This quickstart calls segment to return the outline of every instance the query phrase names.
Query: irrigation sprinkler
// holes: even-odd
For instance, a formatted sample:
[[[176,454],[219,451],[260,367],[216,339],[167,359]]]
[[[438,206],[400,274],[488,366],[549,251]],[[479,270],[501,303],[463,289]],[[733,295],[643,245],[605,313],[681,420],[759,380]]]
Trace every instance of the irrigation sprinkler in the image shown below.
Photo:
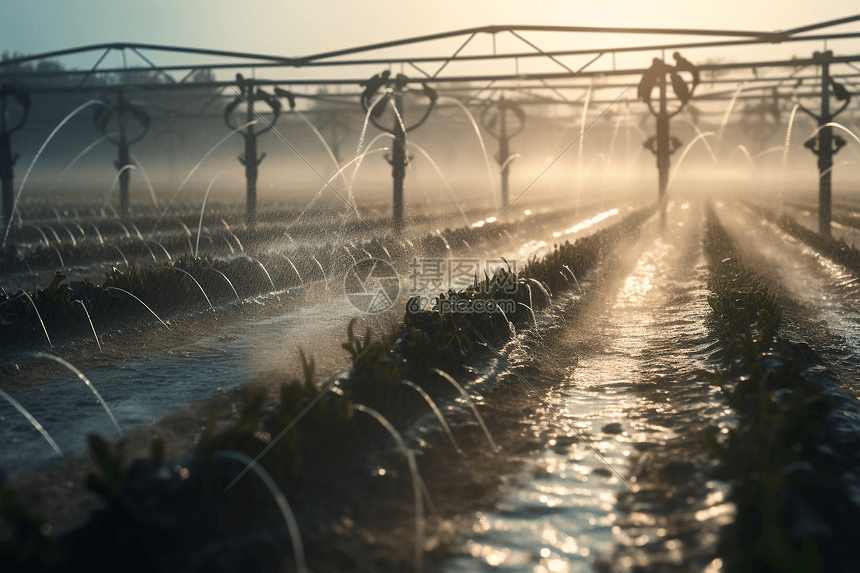
[[[393,189],[393,222],[397,231],[402,228],[403,212],[403,187],[406,169],[409,159],[406,153],[406,134],[423,124],[429,116],[438,98],[436,91],[422,81],[423,94],[429,98],[429,104],[420,120],[407,127],[404,120],[404,104],[403,97],[409,80],[404,74],[398,74],[395,79],[390,79],[390,72],[386,70],[359,84],[365,88],[360,97],[360,101],[364,111],[368,113],[370,121],[379,129],[393,136],[392,152],[386,158],[392,167]],[[394,119],[391,127],[380,124],[380,119],[389,101],[393,107]],[[374,96],[384,88],[380,98],[374,101]]]
[[[509,203],[509,192],[508,179],[510,164],[514,158],[509,149],[509,139],[517,135],[524,129],[525,121],[525,111],[513,101],[506,99],[503,94],[498,100],[487,105],[481,115],[481,121],[487,131],[499,140],[499,152],[495,157],[501,168],[501,209],[507,208]],[[513,114],[513,120],[517,122],[514,128],[510,130],[508,117],[509,113]]]
[[[799,103],[800,109],[816,120],[819,126],[815,134],[804,143],[805,147],[818,157],[819,177],[819,233],[826,236],[831,234],[832,181],[833,156],[847,143],[843,138],[833,133],[831,123],[850,103],[851,95],[844,85],[835,81],[830,75],[829,65],[834,61],[833,52],[828,50],[824,52],[817,52],[813,53],[813,59],[821,68],[821,114],[815,114]],[[843,103],[837,111],[830,113],[830,87],[837,100]]]
[[[129,147],[141,140],[147,133],[151,120],[149,114],[125,99],[124,88],[117,88],[117,102],[115,106],[98,107],[95,112],[94,121],[97,128],[101,131],[108,141],[118,148],[118,158],[114,165],[119,172],[120,194],[119,216],[124,219],[128,214],[129,204],[129,183],[130,175],[128,166],[132,165]],[[142,129],[136,137],[129,139],[128,134],[127,113],[139,123]],[[118,129],[109,131],[109,124],[113,114],[116,114]],[[119,140],[113,137],[114,132],[119,134]],[[108,101],[108,97],[103,97],[103,101]]]
[[[681,141],[670,135],[670,119],[679,113],[691,99],[694,90],[699,83],[699,69],[676,52],[672,55],[677,62],[674,66],[667,64],[662,59],[654,58],[651,66],[643,75],[638,88],[638,95],[648,106],[651,113],[656,119],[656,135],[649,138],[644,144],[657,158],[660,203],[665,207],[665,195],[669,177],[670,157],[682,145]],[[679,103],[678,107],[669,113],[667,102],[667,75]],[[659,109],[655,110],[651,101],[651,93],[655,87],[659,87]],[[679,74],[687,71],[692,77],[690,84]],[[661,215],[666,212],[661,208]]]
[[[757,151],[763,151],[766,147],[768,141],[778,133],[783,131],[781,111],[779,103],[779,91],[774,87],[770,98],[762,97],[761,101],[755,104],[749,103],[742,110],[743,120],[740,125],[748,137],[756,143]]]
[[[275,96],[279,98],[282,97],[286,98],[290,106],[291,111],[295,109],[296,102],[295,95],[291,92],[287,90],[282,89],[278,87],[274,87]]]
[[[277,97],[264,91],[252,81],[245,80],[241,74],[236,75],[239,93],[225,109],[224,114],[224,120],[228,127],[234,130],[238,127],[231,122],[230,114],[241,103],[246,103],[246,121],[251,122],[257,120],[254,104],[258,101],[264,102],[271,108],[273,116],[262,130],[256,131],[253,123],[248,125],[243,135],[245,143],[245,153],[237,158],[245,166],[246,182],[246,218],[248,227],[253,229],[256,222],[256,187],[258,175],[258,167],[267,153],[257,154],[257,138],[272,129],[280,115],[281,105]]]
[[[13,167],[19,156],[18,154],[12,155],[11,140],[11,134],[22,128],[27,119],[33,99],[33,93],[24,86],[17,84],[1,84],[0,89],[0,184],[2,184],[2,215],[4,221],[11,221],[14,201],[13,185],[14,173]],[[7,101],[8,97],[13,97],[23,109],[23,114],[18,124],[12,127],[8,126],[8,116]]]

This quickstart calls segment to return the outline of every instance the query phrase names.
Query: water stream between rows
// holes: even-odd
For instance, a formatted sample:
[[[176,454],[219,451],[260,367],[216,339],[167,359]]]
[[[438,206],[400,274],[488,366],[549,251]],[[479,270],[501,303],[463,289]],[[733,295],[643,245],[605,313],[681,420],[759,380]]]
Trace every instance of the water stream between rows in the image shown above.
[[[486,571],[579,572],[681,563],[719,570],[716,545],[718,526],[732,519],[735,507],[724,500],[729,486],[716,478],[716,470],[698,437],[704,427],[725,428],[735,421],[719,390],[702,377],[700,370],[714,367],[708,359],[717,340],[703,324],[708,311],[706,286],[707,268],[701,253],[701,205],[674,204],[664,230],[652,219],[635,246],[619,258],[619,273],[602,295],[593,298],[585,314],[569,324],[553,344],[523,358],[533,366],[526,375],[539,387],[550,387],[543,406],[527,420],[528,431],[543,444],[526,462],[526,468],[492,511],[479,513],[459,553],[440,569],[447,572]]]

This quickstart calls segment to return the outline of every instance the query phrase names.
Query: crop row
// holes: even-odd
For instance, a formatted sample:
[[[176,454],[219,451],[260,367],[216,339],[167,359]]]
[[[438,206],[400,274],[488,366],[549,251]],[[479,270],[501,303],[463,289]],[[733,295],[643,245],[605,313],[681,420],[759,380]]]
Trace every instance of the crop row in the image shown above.
[[[180,215],[176,213],[162,217],[157,214],[143,215],[120,219],[102,216],[82,217],[64,213],[64,219],[59,216],[36,220],[30,218],[11,227],[6,243],[38,244],[53,239],[57,242],[66,242],[104,240],[108,242],[140,234],[147,236],[166,233],[183,233],[190,236],[191,229],[196,230],[200,221],[200,213],[192,210]],[[258,212],[256,229],[266,236],[277,233],[283,236],[283,230],[287,228],[298,236],[311,232],[323,221],[335,221],[339,227],[355,236],[366,230],[366,223],[354,216],[345,216],[341,213],[324,209],[315,209],[313,214],[303,214],[298,210],[268,209]],[[217,228],[225,224],[232,229],[242,230],[245,225],[243,216],[234,208],[221,207],[217,208],[210,205],[205,212],[204,227]]]
[[[102,329],[124,323],[152,319],[152,312],[159,315],[192,310],[199,310],[269,292],[293,288],[331,278],[341,280],[351,265],[358,260],[373,258],[389,261],[402,268],[411,257],[444,257],[470,248],[480,232],[468,227],[423,236],[415,241],[405,240],[389,241],[387,246],[374,239],[358,245],[297,246],[282,252],[261,252],[256,257],[242,256],[224,259],[198,258],[185,255],[164,267],[150,267],[130,264],[126,270],[113,268],[106,272],[101,286],[87,280],[64,283],[65,276],[58,272],[43,289],[35,283],[31,292],[21,290],[13,294],[0,289],[0,346],[34,343],[47,337],[64,338],[88,335],[93,328]],[[509,234],[508,227],[501,224],[481,238],[480,245],[504,239]],[[110,252],[110,247],[98,245],[88,248]],[[138,249],[128,251],[140,253],[146,245],[138,240]]]
[[[27,251],[20,251],[11,243],[0,255],[0,272],[16,272],[44,268],[91,264],[106,261],[116,261],[119,257],[125,261],[171,260],[171,254],[182,253],[186,255],[201,252],[211,256],[227,256],[239,253],[259,253],[274,244],[288,245],[297,239],[319,237],[321,233],[321,226],[293,228],[290,233],[284,232],[284,225],[257,228],[253,233],[242,229],[233,230],[227,225],[220,229],[206,229],[199,237],[189,229],[170,233],[160,232],[156,239],[146,238],[135,229],[126,235],[115,236],[106,240],[99,234],[99,240],[72,239],[63,241],[39,241],[39,245]]]
[[[726,346],[724,365],[711,376],[715,384],[720,386],[741,422],[729,431],[726,441],[719,441],[715,432],[706,436],[712,451],[735,478],[731,498],[738,508],[735,521],[724,529],[722,541],[728,571],[849,571],[857,562],[850,540],[860,536],[857,526],[846,521],[852,511],[850,497],[841,478],[845,469],[826,444],[830,441],[829,414],[835,403],[824,390],[824,384],[835,380],[823,370],[821,361],[806,344],[791,342],[778,334],[783,309],[763,279],[743,265],[731,240],[710,211],[705,243],[711,273],[709,282],[711,314],[710,322]]]
[[[227,257],[246,253],[253,255],[277,248],[286,252],[305,243],[319,244],[321,235],[334,242],[350,243],[349,236],[357,242],[365,242],[375,236],[388,244],[404,241],[393,236],[390,220],[375,220],[371,223],[337,213],[326,219],[319,212],[302,220],[297,214],[260,223],[251,231],[232,215],[229,223],[221,217],[203,227],[198,241],[196,230],[198,222],[186,217],[188,223],[178,220],[165,221],[157,234],[141,233],[138,226],[116,220],[101,221],[98,228],[93,224],[62,225],[59,232],[51,228],[48,233],[36,233],[39,229],[32,224],[17,229],[18,240],[10,240],[0,254],[0,273],[33,271],[37,269],[70,267],[119,260],[142,262],[170,261],[173,257],[201,253],[211,257]],[[465,240],[471,247],[479,237],[486,242],[502,236],[516,236],[528,227],[543,226],[560,218],[563,212],[532,216],[526,221],[508,223],[498,222],[488,228],[465,226],[436,233],[452,246],[460,246]],[[17,243],[37,245],[28,249],[15,248]],[[101,227],[114,231],[109,235],[103,231],[91,232]],[[152,228],[156,224],[154,219],[148,226],[141,223],[141,228]],[[420,228],[426,222],[418,219],[414,222]],[[90,236],[83,235],[84,226],[90,230]],[[167,232],[168,222],[175,230]]]
[[[506,241],[524,229],[525,223],[496,223],[488,230],[467,226],[428,234],[416,239],[393,239],[383,243],[375,239],[359,243],[289,246],[281,251],[268,251],[219,259],[192,257],[186,247],[182,256],[163,267],[142,266],[159,248],[142,240],[129,241],[122,246],[132,262],[123,270],[112,268],[106,272],[101,285],[85,279],[67,284],[59,271],[43,289],[34,283],[33,290],[10,293],[0,288],[0,347],[16,344],[31,344],[41,340],[88,336],[91,332],[125,323],[152,319],[152,313],[159,315],[203,309],[269,292],[299,287],[313,282],[335,278],[340,281],[353,263],[366,258],[386,260],[402,270],[409,259],[419,256],[423,258],[443,257]],[[61,254],[64,261],[114,256],[117,248],[107,245],[66,245],[37,250],[28,257],[35,264],[48,264],[44,257],[56,258]],[[272,244],[273,236],[284,231],[270,230],[262,235],[241,231],[241,238],[233,234],[231,239],[241,246],[245,241],[257,248]],[[189,238],[177,236],[158,246],[165,250],[181,251]],[[15,266],[23,263],[10,254]],[[548,279],[554,285],[558,277]]]
[[[843,238],[837,239],[814,232],[801,225],[789,216],[785,214],[779,214],[765,207],[759,205],[751,206],[756,212],[778,226],[781,230],[812,247],[827,257],[856,273],[860,273],[860,250],[853,246],[847,244]]]

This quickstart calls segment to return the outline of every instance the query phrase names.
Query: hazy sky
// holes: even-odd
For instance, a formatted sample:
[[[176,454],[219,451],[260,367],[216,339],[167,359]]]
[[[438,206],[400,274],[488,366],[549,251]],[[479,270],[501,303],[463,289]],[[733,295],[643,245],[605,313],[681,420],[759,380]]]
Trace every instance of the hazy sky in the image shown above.
[[[111,0],[11,0],[4,2],[0,22],[0,49],[31,54],[104,42],[127,41],[288,55],[302,55],[376,42],[469,27],[496,24],[536,24],[608,26],[724,28],[773,31],[860,13],[860,5],[854,0],[673,0],[648,2],[644,0],[609,0],[590,2],[571,0],[437,0],[420,2],[405,0],[373,0],[366,2],[347,0],[249,0],[243,2],[220,0],[144,0],[136,2]],[[74,60],[73,65],[92,65],[97,55],[86,61]]]
[[[243,0],[137,0],[0,0],[0,50],[33,54],[110,42],[134,42],[292,56],[301,56],[381,42],[472,27],[521,24],[674,28],[731,29],[766,31],[783,30],[860,13],[859,0],[539,0],[366,0]],[[719,54],[685,53],[694,63],[712,57],[748,61],[809,55],[822,47],[821,43],[772,46],[763,45]],[[535,39],[536,35],[523,34],[547,50],[613,46],[627,43],[646,44],[675,41],[657,37],[592,38],[581,35]],[[102,53],[96,52],[62,61],[67,67],[90,68]],[[834,52],[860,54],[860,39],[833,43]],[[148,51],[148,55],[158,64],[177,64],[175,57]],[[355,73],[334,69],[345,77],[368,77],[379,70],[362,69]],[[121,55],[113,51],[101,67],[122,66]],[[450,54],[464,39],[458,38],[433,54]],[[420,46],[398,49],[397,55],[422,55]],[[477,37],[475,50],[487,51],[490,36]],[[306,68],[288,71],[303,78],[312,77],[313,71]],[[105,161],[105,180],[109,184],[114,176],[110,162]],[[619,55],[619,68],[640,65]],[[860,30],[860,22],[826,31]],[[135,55],[129,54],[129,65],[142,65]],[[653,53],[637,55],[649,64]],[[552,62],[543,61],[553,71],[560,71]],[[521,42],[511,48],[527,52]],[[525,160],[517,167],[525,173]],[[571,66],[582,65],[572,57]],[[240,164],[229,159],[237,170]],[[259,74],[274,74],[270,69]]]

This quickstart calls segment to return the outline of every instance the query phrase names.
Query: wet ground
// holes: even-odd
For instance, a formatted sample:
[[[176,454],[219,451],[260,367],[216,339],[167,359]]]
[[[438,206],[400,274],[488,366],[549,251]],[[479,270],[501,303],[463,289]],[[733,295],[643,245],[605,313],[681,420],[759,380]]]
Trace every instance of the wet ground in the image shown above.
[[[703,202],[678,199],[670,204],[665,226],[655,217],[646,223],[639,237],[624,244],[598,273],[584,279],[538,319],[537,327],[478,369],[491,383],[469,387],[501,450],[494,455],[462,402],[442,405],[469,457],[459,460],[431,421],[423,420],[408,436],[438,511],[429,516],[428,559],[439,572],[504,571],[554,572],[615,571],[722,571],[717,537],[721,526],[734,520],[735,508],[726,500],[730,485],[707,451],[701,431],[728,428],[737,422],[720,391],[703,374],[719,365],[720,343],[707,326],[707,269],[702,252]],[[829,390],[843,401],[836,415],[844,435],[860,435],[859,287],[857,277],[742,207],[717,203],[717,214],[748,262],[777,288],[786,311],[783,329],[791,339],[808,342],[843,381]],[[319,349],[338,346],[347,317],[331,299],[278,315],[231,323],[218,332],[155,354],[158,369],[146,357],[130,359],[117,369],[110,383],[92,378],[123,424],[146,424],[181,398],[193,401],[227,388],[213,383],[223,371],[249,375],[275,367],[291,336],[311,334]],[[411,569],[411,490],[391,476],[403,478],[402,469],[390,461],[381,463],[364,507],[346,522],[327,559],[319,558],[319,570],[343,570],[336,556],[363,553],[362,571]],[[44,424],[64,424],[61,437],[91,425],[106,434],[113,430],[109,420],[88,389],[72,378],[15,390]],[[0,443],[27,439],[19,448],[0,450],[0,466],[39,463],[54,455],[41,437],[19,419],[0,428]],[[72,408],[67,422],[51,408]],[[184,380],[182,392],[176,393],[176,380]],[[32,451],[45,450],[35,463]],[[324,554],[323,541],[311,541]]]
[[[837,239],[842,239],[849,245],[856,247],[860,244],[860,214],[855,206],[844,204],[836,204],[833,209],[833,215],[836,220],[831,221],[831,236]],[[785,206],[785,213],[802,225],[813,232],[818,232],[818,223],[817,204],[807,203],[792,203]]]
[[[733,236],[745,259],[777,288],[790,311],[794,310],[794,322],[787,325],[792,331],[793,337],[810,343],[839,375],[848,390],[860,397],[860,279],[851,272],[780,229],[746,207],[729,206],[717,202],[717,213],[722,223]],[[835,228],[833,237],[841,237]]]
[[[781,327],[782,335],[792,340],[809,344],[828,369],[836,375],[836,381],[825,384],[825,391],[835,398],[835,406],[829,417],[829,429],[832,445],[838,449],[847,469],[844,478],[856,503],[860,503],[860,370],[860,277],[780,229],[749,209],[728,208],[717,203],[717,212],[723,225],[734,237],[748,265],[769,279],[785,310]],[[833,238],[849,238],[834,227]],[[853,211],[842,206],[837,212],[847,215]]]
[[[348,354],[341,349],[350,320],[360,316],[359,332],[369,326],[375,332],[387,332],[403,312],[361,316],[343,295],[343,278],[331,276],[330,281],[261,297],[215,311],[218,321],[208,313],[177,317],[171,323],[185,334],[164,333],[158,324],[149,325],[154,336],[128,334],[135,328],[100,334],[106,352],[97,353],[92,339],[66,348],[62,355],[79,368],[95,386],[109,406],[120,428],[126,432],[150,424],[183,406],[217,396],[253,378],[274,370],[300,371],[299,348],[315,356],[323,374],[332,376],[349,365]],[[39,360],[31,355],[12,352],[1,358],[10,373],[0,385],[42,424],[66,455],[80,453],[86,449],[86,436],[93,433],[116,437],[117,432],[109,416],[91,390],[72,373],[53,364],[38,367]],[[0,470],[12,475],[28,471],[46,463],[61,463],[49,445],[24,417],[3,401],[0,416]],[[572,224],[567,220],[537,227],[530,242],[512,242],[477,255],[519,261],[544,254],[555,242],[569,240],[599,230],[621,217],[619,208],[583,207],[581,217]]]
[[[540,443],[493,510],[480,512],[458,554],[440,567],[440,571],[511,571],[570,572],[680,566],[702,570],[715,564],[718,526],[733,517],[733,507],[724,500],[728,485],[718,480],[698,434],[703,428],[729,425],[733,419],[718,389],[709,384],[697,371],[711,366],[708,360],[716,341],[702,322],[707,312],[706,269],[700,249],[701,205],[684,203],[673,205],[665,232],[655,219],[649,223],[636,245],[618,258],[616,271],[590,295],[587,307],[544,347],[539,336],[533,340],[533,348],[522,356],[523,382],[540,390],[544,402],[526,421],[524,435]]]

